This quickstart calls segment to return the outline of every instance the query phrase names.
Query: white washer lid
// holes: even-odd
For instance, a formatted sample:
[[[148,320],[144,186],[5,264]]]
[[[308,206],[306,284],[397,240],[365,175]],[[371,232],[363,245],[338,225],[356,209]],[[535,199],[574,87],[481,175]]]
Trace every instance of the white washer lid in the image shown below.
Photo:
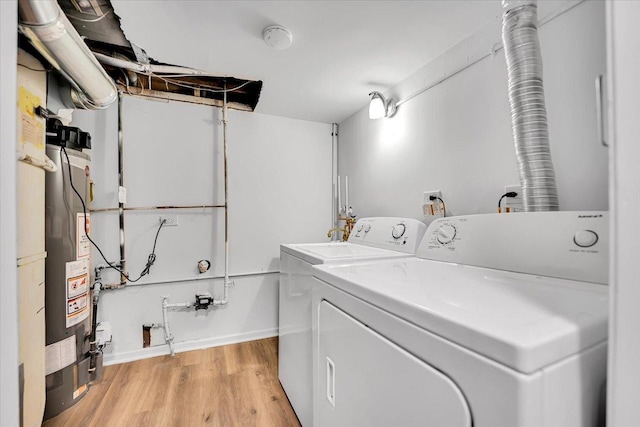
[[[408,257],[409,255],[405,253],[386,249],[345,242],[327,242],[325,243],[291,244],[281,244],[281,251],[302,259],[312,264],[319,264],[337,262],[341,261],[346,262],[350,262],[362,260]]]
[[[608,287],[594,284],[414,258],[400,260],[387,260],[348,265],[314,267],[316,277],[412,323],[469,349],[521,372],[529,373],[574,354],[607,339]]]

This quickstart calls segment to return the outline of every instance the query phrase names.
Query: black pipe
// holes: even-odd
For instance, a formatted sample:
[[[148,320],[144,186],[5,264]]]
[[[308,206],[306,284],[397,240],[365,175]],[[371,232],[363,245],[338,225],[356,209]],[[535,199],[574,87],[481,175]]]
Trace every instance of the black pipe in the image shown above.
[[[118,93],[118,165],[119,187],[120,188],[124,187],[124,179],[123,175],[124,165],[123,140],[123,95],[120,90]],[[123,274],[121,275],[120,286],[126,286],[127,281],[126,272],[125,247],[125,231],[124,204],[119,199],[119,226],[120,248],[120,263],[119,267]]]
[[[96,367],[97,352],[97,344],[96,340],[97,330],[97,324],[98,306],[99,296],[94,294],[93,301],[92,316],[92,320],[90,338],[90,372],[94,371]],[[97,284],[98,286],[101,284]]]

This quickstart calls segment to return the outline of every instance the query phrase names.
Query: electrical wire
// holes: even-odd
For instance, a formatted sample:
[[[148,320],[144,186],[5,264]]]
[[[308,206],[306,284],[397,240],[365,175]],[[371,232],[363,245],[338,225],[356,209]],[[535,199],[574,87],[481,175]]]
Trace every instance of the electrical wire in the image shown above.
[[[172,74],[162,75],[152,72],[133,71],[139,74],[144,75],[150,78],[152,77],[157,78],[165,82],[165,84],[171,84],[189,89],[212,93],[227,93],[236,91],[253,82],[251,81],[247,81],[231,89],[211,89],[199,86],[191,85],[174,80],[168,77],[216,77],[213,75],[201,74]],[[126,81],[125,86],[127,93],[131,95],[136,95],[135,93],[131,93],[128,76],[125,76]],[[141,88],[144,92],[144,87]],[[119,69],[124,72],[122,68]]]
[[[247,81],[233,88],[229,89],[223,89],[219,90],[206,88],[200,86],[196,86],[183,83],[177,81],[155,73],[147,73],[136,71],[136,73],[151,77],[157,78],[167,83],[182,87],[205,92],[214,93],[225,93],[232,92],[238,90],[253,82],[251,81]],[[173,77],[181,77],[200,76],[198,75],[186,75],[176,75]],[[128,90],[130,84],[126,83],[127,88]]]
[[[85,235],[89,241],[96,249],[107,264],[109,268],[116,270],[129,282],[134,283],[140,280],[141,278],[150,273],[150,269],[156,259],[155,251],[158,237],[160,232],[166,221],[167,220],[162,220],[156,234],[153,247],[152,253],[149,255],[147,263],[137,279],[130,279],[127,274],[114,264],[108,261],[101,249],[91,238],[87,230],[87,212],[86,205],[83,198],[73,184],[71,164],[66,150],[64,146],[61,146],[61,154],[63,153],[66,159],[68,168],[70,186],[82,204],[84,219],[84,231]]]
[[[113,12],[112,10],[108,10],[107,12],[94,19],[87,19],[76,16],[72,14],[67,15],[70,19],[80,21],[80,22],[91,23],[99,22],[111,13]]]
[[[161,72],[160,74],[156,74],[159,72],[150,72],[155,76],[161,76],[166,78],[179,77],[210,77],[219,78],[223,79],[227,77],[221,76],[219,74],[204,72],[195,74],[193,73],[176,73],[174,74]],[[197,71],[199,70],[194,70]]]
[[[509,198],[514,198],[518,196],[518,193],[516,192],[508,192],[504,194],[499,198],[498,207],[498,213],[502,213],[501,210],[501,204],[504,198],[508,197]]]
[[[120,69],[120,70],[123,75],[125,79],[125,86],[126,92],[130,95],[137,95],[130,91],[130,82],[126,72],[124,69]],[[137,90],[137,85],[136,88]],[[139,82],[139,79],[138,80]]]
[[[47,68],[39,69],[33,68],[25,65],[23,64],[18,63],[17,65],[24,68],[34,71],[39,72],[47,72],[51,70],[45,69]]]
[[[174,80],[169,79],[159,75],[155,73],[149,73],[150,76],[157,78],[166,82],[174,85],[196,90],[213,93],[226,93],[236,91],[252,82],[248,81],[240,85],[230,89],[226,89],[218,90],[199,87],[181,83]]]
[[[143,270],[140,275],[140,278],[150,273],[150,269],[153,264],[155,263],[156,257],[155,251],[158,238],[160,231],[165,223],[166,223],[166,219],[163,219],[161,222],[156,234],[154,241],[152,252],[148,257],[148,260]]]
[[[441,197],[431,195],[430,197],[429,195],[429,200],[432,201],[439,200],[442,205],[443,211],[443,217],[446,217],[446,207],[445,203],[442,198],[439,198]]]

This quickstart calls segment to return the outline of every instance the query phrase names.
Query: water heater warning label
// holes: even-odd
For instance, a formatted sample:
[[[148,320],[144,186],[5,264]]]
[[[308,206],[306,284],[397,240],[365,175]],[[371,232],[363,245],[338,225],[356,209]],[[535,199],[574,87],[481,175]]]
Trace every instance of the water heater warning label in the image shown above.
[[[87,233],[90,233],[90,214],[86,214],[86,234],[85,231],[85,217],[83,213],[77,213],[76,250],[76,259],[80,260],[81,259],[89,258],[90,254],[91,244],[87,236]]]
[[[71,300],[68,300],[67,307],[68,305],[68,314],[70,315],[74,315],[80,312],[86,308],[87,306],[87,295],[82,295],[81,297],[75,298]]]
[[[45,347],[45,375],[48,375],[54,372],[56,372],[73,363],[77,360],[76,355],[76,337],[73,335],[63,340],[49,345]]]
[[[67,294],[69,298],[72,298],[84,294],[86,294],[87,290],[87,275],[81,275],[81,276],[68,279],[67,283],[68,287]]]
[[[67,307],[66,320],[66,327],[68,328],[81,322],[87,318],[89,314],[89,273],[90,263],[89,258],[66,263],[66,303]]]

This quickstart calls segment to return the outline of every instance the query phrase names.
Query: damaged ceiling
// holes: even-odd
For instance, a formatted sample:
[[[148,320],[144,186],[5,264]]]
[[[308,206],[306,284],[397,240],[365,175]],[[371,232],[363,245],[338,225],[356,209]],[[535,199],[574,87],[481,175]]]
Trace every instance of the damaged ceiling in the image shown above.
[[[218,76],[176,65],[163,63],[148,57],[145,51],[128,40],[120,25],[120,20],[109,0],[57,0],[60,6],[78,32],[92,51],[97,54],[98,58],[109,75],[123,91],[131,95],[173,100],[209,105],[223,106],[225,95],[229,108],[248,111],[254,111],[258,103],[262,87],[262,81],[243,79],[224,75]],[[116,64],[109,62],[109,58],[117,58]]]

